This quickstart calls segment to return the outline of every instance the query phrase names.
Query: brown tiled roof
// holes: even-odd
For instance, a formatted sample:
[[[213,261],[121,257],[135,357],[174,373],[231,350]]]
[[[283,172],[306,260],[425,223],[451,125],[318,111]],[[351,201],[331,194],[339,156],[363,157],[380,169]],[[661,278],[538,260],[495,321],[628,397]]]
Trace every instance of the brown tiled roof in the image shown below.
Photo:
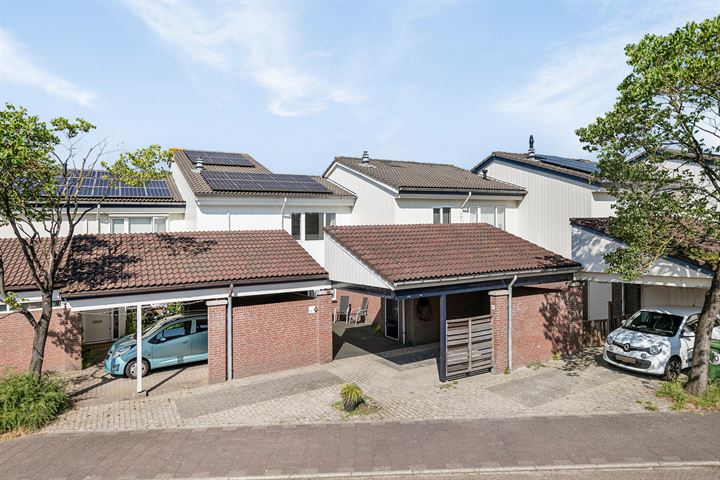
[[[329,227],[325,229],[328,235],[379,275],[391,283],[502,273],[538,271],[581,267],[579,264],[488,224],[464,224],[383,225],[375,226],[349,226]]]
[[[573,177],[590,182],[593,178],[592,174],[573,169],[547,163],[542,161],[536,157],[536,159],[530,159],[526,153],[515,153],[498,151],[494,151],[471,170],[478,173],[490,160],[499,158],[526,165],[541,168],[547,171]],[[571,159],[579,162],[588,163],[593,163],[589,161],[581,159]]]
[[[481,176],[451,164],[410,162],[406,161],[372,159],[366,164],[362,164],[362,158],[336,156],[334,162],[352,169],[402,192],[410,192],[455,193],[472,191],[478,193],[490,193],[497,192],[509,194],[522,194],[527,193],[524,189],[515,185],[489,178],[485,179]]]
[[[587,228],[609,236],[610,235],[610,231],[609,227],[610,223],[610,219],[607,217],[603,217],[591,218],[585,217],[587,218],[571,218],[570,221],[571,224]]]
[[[336,196],[347,197],[355,197],[352,193],[331,181],[315,176],[311,177],[316,181],[326,187],[330,192],[313,193],[309,192],[281,193],[277,192],[239,191],[219,191],[213,190],[204,178],[201,173],[196,172],[193,164],[182,149],[173,149],[175,162],[194,193],[202,195],[247,196],[267,196],[327,198]],[[269,170],[248,154],[242,153],[243,158],[251,162],[255,167],[230,166],[206,164],[202,167],[207,171],[235,172],[257,174],[271,174]]]
[[[180,232],[157,234],[108,234],[75,236],[71,245],[70,261],[63,268],[61,293],[69,295],[119,294],[140,291],[164,291],[235,284],[266,283],[327,278],[327,273],[287,232],[280,230],[249,231]],[[0,239],[0,246],[10,285],[18,290],[32,289],[31,277],[15,239]]]

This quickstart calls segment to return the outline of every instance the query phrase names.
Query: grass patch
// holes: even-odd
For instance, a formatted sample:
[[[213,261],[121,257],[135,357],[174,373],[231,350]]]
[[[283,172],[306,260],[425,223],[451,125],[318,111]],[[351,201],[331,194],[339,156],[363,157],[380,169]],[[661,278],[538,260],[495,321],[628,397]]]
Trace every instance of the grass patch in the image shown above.
[[[720,411],[720,382],[716,381],[709,384],[707,390],[699,396],[689,395],[684,389],[684,384],[678,380],[670,382],[663,382],[661,386],[656,393],[656,397],[669,399],[671,402],[671,410],[681,410],[687,407],[708,411]]]
[[[538,370],[538,369],[547,367],[547,366],[544,362],[536,361],[537,362],[533,362],[527,365],[527,367],[532,369],[534,370]]]
[[[439,390],[444,391],[453,389],[457,388],[458,380],[453,380],[455,381],[443,383],[439,385],[438,386]]]
[[[28,374],[13,374],[0,380],[0,433],[32,431],[39,429],[54,419],[69,407],[69,397],[65,384],[57,374],[46,373],[39,380]]]
[[[363,396],[363,402],[350,412],[344,411],[344,405],[342,401],[334,402],[331,406],[342,413],[344,418],[372,415],[378,413],[381,409],[375,400],[367,396]]]

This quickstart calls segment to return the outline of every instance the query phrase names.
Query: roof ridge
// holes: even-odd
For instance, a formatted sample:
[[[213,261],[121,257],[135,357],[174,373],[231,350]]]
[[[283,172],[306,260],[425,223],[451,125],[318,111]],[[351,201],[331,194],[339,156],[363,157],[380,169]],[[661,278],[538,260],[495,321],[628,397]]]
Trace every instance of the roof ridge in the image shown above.
[[[374,158],[370,158],[369,161],[371,162],[375,161],[380,162],[389,162],[402,163],[422,165],[430,165],[449,166],[463,170],[463,168],[451,163],[431,162],[425,162],[405,160],[386,159]],[[335,159],[344,159],[357,160],[362,163],[362,157],[340,156],[335,156]]]

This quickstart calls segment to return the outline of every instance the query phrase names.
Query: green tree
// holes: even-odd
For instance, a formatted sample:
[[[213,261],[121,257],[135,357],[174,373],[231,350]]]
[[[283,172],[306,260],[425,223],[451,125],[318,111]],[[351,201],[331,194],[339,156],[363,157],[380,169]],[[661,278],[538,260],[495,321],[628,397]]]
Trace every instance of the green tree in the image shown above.
[[[617,199],[611,232],[623,240],[627,246],[607,255],[606,260],[610,269],[628,281],[637,278],[660,257],[671,254],[680,254],[702,263],[713,271],[711,285],[706,295],[696,334],[691,369],[686,389],[694,395],[706,390],[711,331],[720,309],[720,214],[718,208],[720,200],[720,91],[720,16],[699,23],[691,22],[667,35],[646,35],[639,43],[626,46],[627,63],[633,69],[618,87],[619,95],[612,110],[577,132],[587,151],[597,153],[599,161],[598,179],[605,182],[610,193]]]
[[[163,166],[171,161],[171,153],[155,145],[132,152],[121,153],[113,162],[106,162],[106,141],[102,140],[87,147],[82,146],[95,126],[80,118],[73,121],[58,116],[47,123],[32,115],[24,108],[7,104],[0,112],[0,218],[0,226],[9,226],[18,241],[33,282],[42,297],[41,310],[37,316],[29,312],[18,295],[6,289],[4,261],[0,253],[0,300],[24,315],[34,330],[34,338],[29,369],[38,378],[42,372],[45,349],[53,306],[53,292],[58,289],[63,266],[71,253],[69,247],[77,226],[87,213],[106,198],[110,189],[120,183],[135,186],[166,175]],[[100,165],[107,173],[108,187],[93,196],[93,206],[80,199],[80,188],[91,181],[90,173]]]

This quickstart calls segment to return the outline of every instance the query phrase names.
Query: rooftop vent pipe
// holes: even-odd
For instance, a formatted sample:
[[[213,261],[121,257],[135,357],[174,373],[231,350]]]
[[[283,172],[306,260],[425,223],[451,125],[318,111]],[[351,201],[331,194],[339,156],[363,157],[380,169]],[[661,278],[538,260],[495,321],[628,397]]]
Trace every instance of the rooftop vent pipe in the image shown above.
[[[487,179],[488,169],[482,169],[482,177],[485,181]]]
[[[364,164],[368,164],[370,160],[368,153],[368,151],[363,151],[362,159],[362,163]]]
[[[528,158],[533,159],[535,159],[534,138],[533,135],[530,135],[529,139],[529,143]]]
[[[203,171],[204,167],[202,158],[198,157],[195,162],[195,171],[198,172],[198,173]]]

